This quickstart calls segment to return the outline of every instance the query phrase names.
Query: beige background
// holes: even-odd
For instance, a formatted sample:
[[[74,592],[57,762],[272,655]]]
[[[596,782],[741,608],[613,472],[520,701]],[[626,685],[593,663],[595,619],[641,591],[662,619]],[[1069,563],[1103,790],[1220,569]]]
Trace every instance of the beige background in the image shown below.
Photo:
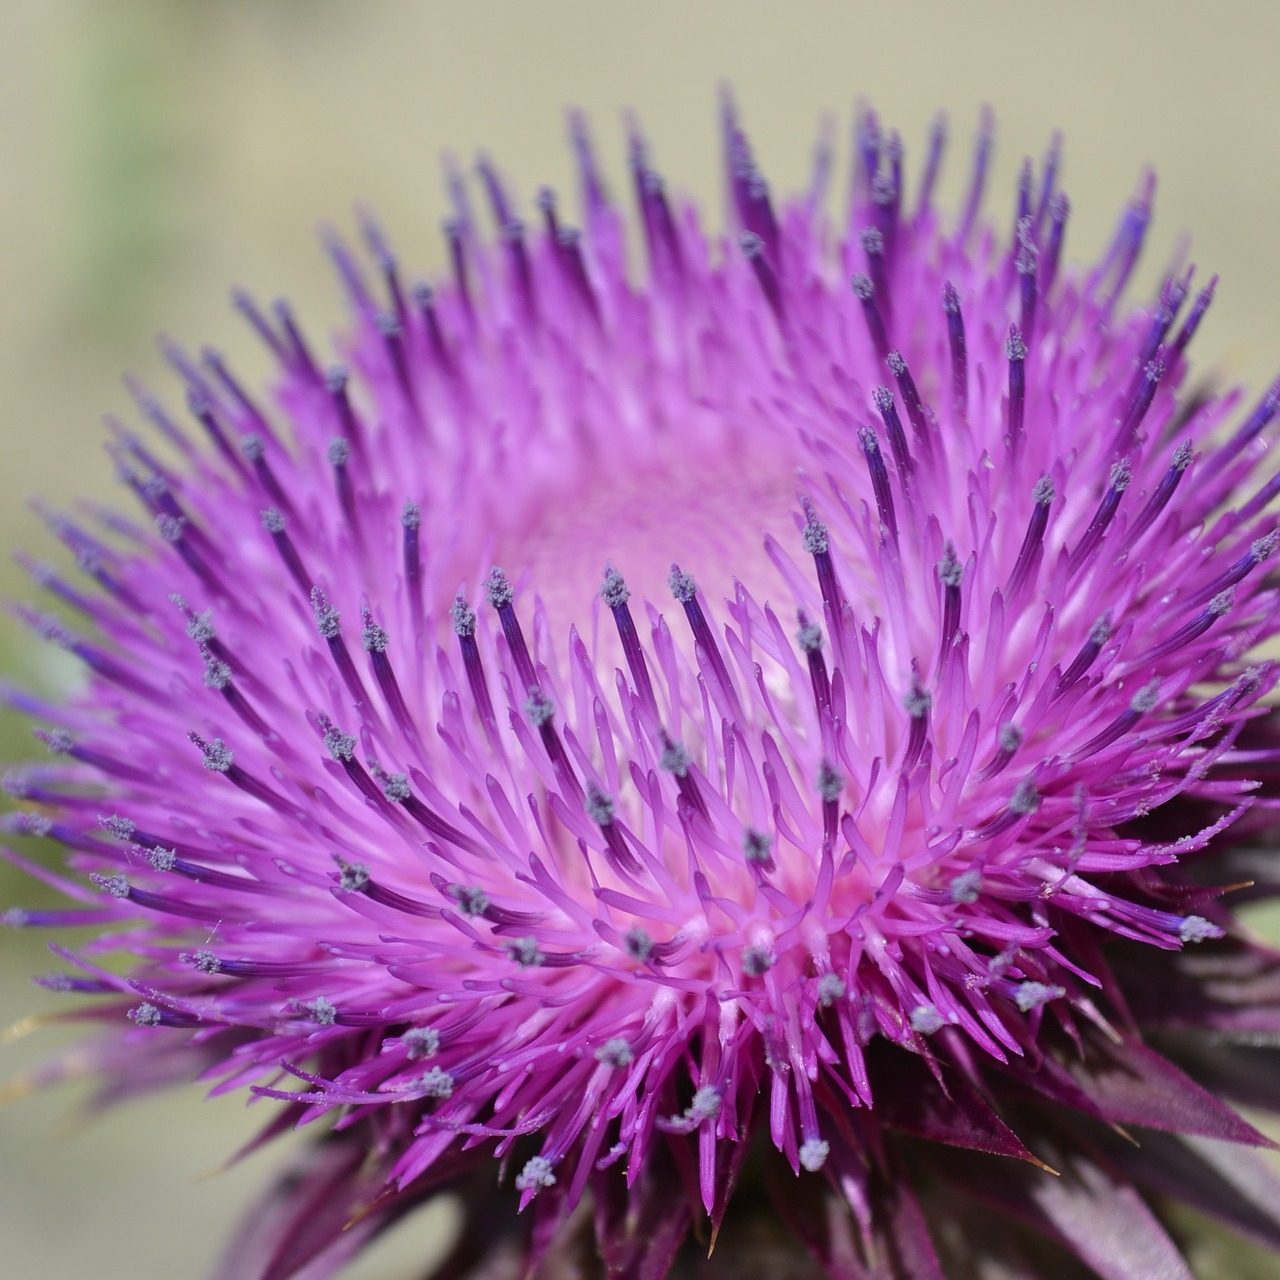
[[[440,261],[438,154],[489,149],[527,200],[542,181],[570,190],[561,111],[570,102],[589,109],[621,190],[620,108],[638,109],[668,180],[718,205],[714,89],[722,76],[734,83],[762,165],[779,192],[802,181],[821,112],[847,120],[855,95],[866,95],[903,132],[913,158],[935,108],[946,107],[962,154],[983,100],[999,112],[993,211],[1009,220],[1014,171],[1025,152],[1039,156],[1054,126],[1067,134],[1066,186],[1075,201],[1068,246],[1074,258],[1097,249],[1144,163],[1156,165],[1162,180],[1145,283],[1188,228],[1199,263],[1224,275],[1217,302],[1197,344],[1199,359],[1258,385],[1280,366],[1280,1],[1095,3],[700,3],[684,0],[399,3],[392,0],[0,0],[0,544],[52,551],[23,500],[36,493],[58,502],[110,489],[97,423],[103,410],[126,411],[119,371],[158,372],[150,338],[162,328],[194,344],[211,340],[255,376],[262,359],[225,304],[231,283],[293,298],[317,337],[341,316],[311,229],[323,218],[349,227],[353,200],[377,207],[408,265],[432,271]],[[78,1095],[71,1089],[0,1110],[0,1268],[33,1280],[200,1277],[238,1205],[266,1173],[270,1157],[210,1182],[193,1182],[237,1142],[248,1122],[238,1101],[201,1108],[193,1091],[130,1107],[84,1129],[64,1122]],[[0,1025],[54,1002],[24,980],[45,965],[35,938],[0,932]],[[406,1275],[406,1259],[424,1259],[430,1229],[414,1226],[355,1273],[367,1279]],[[0,623],[0,668],[38,680],[55,681],[7,619]],[[1254,1254],[1224,1265],[1210,1242],[1197,1254],[1203,1274],[1280,1276],[1280,1267]],[[0,1080],[22,1070],[59,1040],[54,1031],[0,1047]],[[0,745],[8,759],[26,748],[9,720]],[[23,590],[15,571],[0,566],[0,595]],[[953,156],[943,196],[955,201],[961,165]],[[0,873],[0,898],[32,894]]]

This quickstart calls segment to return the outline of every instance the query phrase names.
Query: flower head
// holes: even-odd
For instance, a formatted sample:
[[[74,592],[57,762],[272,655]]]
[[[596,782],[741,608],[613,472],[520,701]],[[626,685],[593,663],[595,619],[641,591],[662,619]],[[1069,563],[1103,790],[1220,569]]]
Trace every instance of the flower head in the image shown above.
[[[17,790],[71,853],[73,911],[11,915],[10,923],[130,923],[126,974],[75,958],[120,1016],[98,1051],[108,1073],[162,1050],[174,1073],[219,1078],[331,1126],[275,1208],[276,1262],[233,1261],[234,1274],[313,1275],[443,1185],[490,1188],[464,1171],[513,1160],[515,1202],[537,1205],[533,1248],[555,1252],[590,1220],[571,1211],[590,1194],[610,1275],[659,1275],[704,1213],[717,1231],[759,1192],[732,1193],[748,1156],[765,1167],[774,1209],[829,1267],[853,1248],[843,1274],[933,1276],[984,1198],[1105,1275],[1186,1273],[1146,1194],[1178,1192],[1275,1243],[1280,1221],[1224,1186],[1206,1139],[1258,1144],[1262,1137],[1194,1076],[1246,1102],[1249,1070],[1196,1036],[1280,1031],[1275,963],[1237,931],[1219,896],[1268,802],[1279,756],[1255,727],[1277,672],[1249,656],[1279,629],[1265,441],[1280,389],[1238,422],[1234,402],[1187,392],[1187,347],[1213,295],[1176,271],[1149,310],[1121,303],[1151,211],[1144,183],[1101,261],[1082,273],[1060,265],[1068,207],[1052,156],[1005,234],[979,218],[991,136],[984,126],[965,209],[954,224],[932,207],[940,131],[909,206],[899,139],[860,118],[852,199],[834,232],[823,211],[826,154],[805,199],[777,207],[728,105],[724,125],[734,232],[718,241],[667,194],[637,136],[630,155],[648,268],[643,287],[577,120],[585,226],[571,230],[547,193],[532,227],[487,162],[478,175],[499,234],[486,238],[460,182],[447,232],[452,278],[409,288],[379,229],[364,224],[373,273],[335,236],[327,242],[353,309],[338,366],[325,371],[289,309],[236,300],[280,366],[270,405],[242,386],[219,356],[167,347],[197,433],[139,388],[140,407],[180,457],[171,467],[131,435],[114,445],[120,472],[151,525],[113,523],[114,540],[56,521],[96,593],[44,578],[102,634],[90,639],[28,615],[87,665],[85,689],[45,715],[53,758]],[[963,1245],[981,1255],[1023,1247],[1013,1230]],[[1140,1154],[1115,1137],[1115,1126],[1147,1129]],[[929,1234],[937,1204],[961,1229]]]

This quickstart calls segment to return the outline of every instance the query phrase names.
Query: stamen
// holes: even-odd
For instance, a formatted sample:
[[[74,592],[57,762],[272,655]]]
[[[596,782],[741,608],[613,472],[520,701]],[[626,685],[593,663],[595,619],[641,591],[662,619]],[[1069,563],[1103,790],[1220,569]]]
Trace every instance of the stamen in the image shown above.
[[[295,547],[287,531],[285,516],[276,508],[266,508],[261,513],[261,522],[264,529],[270,534],[279,554],[295,584],[304,596],[309,596],[313,580],[307,572]]]
[[[459,640],[464,666],[476,711],[487,736],[495,750],[499,750],[496,726],[496,719],[475,634],[476,628],[476,615],[460,593],[451,605],[450,614],[454,631]]]
[[[668,584],[676,600],[681,603],[693,634],[695,644],[702,652],[735,715],[741,719],[741,708],[725,662],[721,654],[714,635],[698,600],[698,589],[692,576],[682,571],[677,564],[672,563]]]
[[[890,346],[884,319],[876,301],[876,290],[872,278],[866,274],[860,272],[854,274],[850,281],[852,291],[861,304],[871,340],[878,357],[883,360],[888,358]]]
[[[895,508],[887,470],[882,455],[878,438],[872,428],[864,427],[859,430],[858,435],[870,476],[875,497],[879,522],[882,529],[886,530],[895,543],[899,539]]]
[[[931,123],[925,164],[921,180],[920,193],[914,222],[919,226],[932,212],[932,199],[946,146],[947,136],[947,123],[944,115],[938,114]]]
[[[420,536],[419,532],[422,518],[421,507],[415,502],[405,501],[401,515],[404,576],[407,584],[412,621],[416,630],[421,626],[424,613],[423,584],[421,569]]]
[[[924,455],[928,457],[932,452],[932,443],[923,404],[906,362],[898,351],[890,351],[886,362],[897,383],[899,393],[913,428],[913,434]]]
[[[753,231],[745,231],[740,234],[739,240],[740,248],[752,267],[766,300],[778,323],[782,324],[785,319],[781,292],[778,277],[765,255],[764,240]]]
[[[1191,440],[1182,443],[1175,452],[1171,464],[1132,525],[1128,536],[1130,545],[1134,544],[1159,516],[1174,494],[1185,472],[1195,456]]]
[[[1005,590],[1006,599],[1011,601],[1016,598],[1038,568],[1043,550],[1043,541],[1048,521],[1050,507],[1055,497],[1055,491],[1051,478],[1045,473],[1037,482],[1032,494],[1033,509],[1019,554]]]
[[[1070,202],[1065,193],[1059,193],[1050,201],[1050,227],[1049,240],[1041,262],[1041,275],[1039,292],[1047,297],[1055,281],[1059,267],[1065,231],[1066,222],[1070,212]]]
[[[1005,346],[1005,352],[1008,363],[1008,420],[1007,437],[1011,451],[1016,458],[1022,434],[1025,409],[1025,362],[1027,354],[1027,347],[1017,326],[1011,324]]]
[[[1103,614],[1093,625],[1087,639],[1070,665],[1062,675],[1055,688],[1054,697],[1059,697],[1074,685],[1089,669],[1111,636],[1112,630],[1110,614]]]
[[[943,305],[947,323],[952,375],[953,406],[962,417],[967,414],[968,388],[967,351],[964,324],[959,294],[952,283],[948,281],[943,288]]]
[[[652,717],[657,717],[657,702],[647,668],[644,652],[628,604],[630,593],[621,574],[613,567],[606,567],[600,592],[601,600],[612,613],[635,689],[642,704]]]
[[[1213,299],[1219,276],[1214,275],[1197,296],[1181,328],[1169,349],[1169,359],[1171,363],[1178,363],[1187,346],[1194,336],[1205,314]]]
[[[1068,563],[1068,575],[1074,575],[1092,557],[1116,513],[1122,498],[1131,481],[1131,469],[1127,459],[1112,465],[1109,486],[1080,541],[1071,553]]]
[[[892,394],[886,386],[878,386],[873,392],[873,399],[876,409],[880,414],[888,435],[900,480],[905,487],[912,472],[912,462],[905,435]]]

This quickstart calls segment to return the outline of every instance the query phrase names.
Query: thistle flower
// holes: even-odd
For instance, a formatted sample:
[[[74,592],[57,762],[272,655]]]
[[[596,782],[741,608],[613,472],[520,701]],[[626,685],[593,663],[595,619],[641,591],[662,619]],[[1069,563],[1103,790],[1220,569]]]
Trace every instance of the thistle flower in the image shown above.
[[[410,287],[376,225],[362,224],[373,270],[334,236],[326,242],[352,306],[339,366],[324,367],[287,306],[235,301],[279,363],[271,405],[244,388],[218,354],[164,350],[186,386],[189,426],[139,386],[137,401],[176,461],[114,423],[111,454],[144,519],[52,523],[92,588],[41,569],[40,583],[88,624],[85,635],[33,611],[23,616],[86,665],[84,688],[63,706],[16,694],[56,758],[7,782],[27,806],[8,822],[69,850],[68,910],[8,913],[11,925],[98,925],[52,986],[98,995],[92,1057],[108,1094],[191,1076],[280,1103],[262,1137],[314,1122],[320,1135],[228,1252],[223,1276],[327,1275],[377,1232],[443,1188],[461,1195],[468,1215],[447,1274],[661,1276],[720,1242],[697,1275],[1054,1275],[1068,1254],[1104,1278],[1190,1275],[1161,1215],[1172,1195],[1280,1249],[1280,1183],[1246,1148],[1267,1143],[1229,1104],[1280,1106],[1267,1056],[1280,1033],[1280,965],[1233,921],[1224,888],[1277,882],[1254,851],[1275,801],[1278,754],[1263,719],[1278,671],[1255,653],[1280,630],[1268,441],[1280,386],[1240,420],[1236,399],[1188,389],[1188,346],[1214,294],[1177,265],[1147,309],[1122,301],[1150,220],[1152,183],[1145,180],[1098,264],[1067,270],[1057,150],[1021,176],[1010,231],[981,218],[992,131],[985,121],[959,219],[933,208],[944,133],[934,130],[918,190],[905,186],[902,143],[866,113],[857,121],[851,198],[833,228],[824,211],[831,148],[821,147],[808,194],[778,208],[728,104],[723,119],[732,231],[712,242],[694,210],[671,199],[635,132],[629,156],[647,266],[638,269],[579,120],[572,122],[585,207],[579,232],[545,192],[530,226],[488,162],[478,172],[499,235],[487,238],[455,177],[447,281]]]

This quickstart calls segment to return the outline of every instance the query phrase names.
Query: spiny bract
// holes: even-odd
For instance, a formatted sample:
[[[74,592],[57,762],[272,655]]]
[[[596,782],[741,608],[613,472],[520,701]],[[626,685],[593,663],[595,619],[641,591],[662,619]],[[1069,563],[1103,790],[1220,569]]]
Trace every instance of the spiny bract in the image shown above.
[[[1238,397],[1187,391],[1187,347],[1214,293],[1176,265],[1150,309],[1121,304],[1150,220],[1152,184],[1144,181],[1100,262],[1081,274],[1059,265],[1068,213],[1054,146],[1040,175],[1024,167],[1009,233],[980,218],[992,133],[984,120],[967,200],[954,224],[933,208],[941,127],[910,202],[898,136],[859,116],[851,197],[835,228],[824,211],[831,150],[823,143],[808,195],[777,210],[728,104],[723,119],[733,234],[709,240],[693,208],[671,201],[634,132],[630,157],[648,270],[639,270],[576,118],[584,229],[566,226],[549,192],[530,227],[486,161],[478,174],[500,234],[488,244],[455,178],[449,281],[408,287],[379,230],[363,223],[374,278],[334,236],[327,243],[353,308],[338,367],[321,367],[287,307],[235,300],[280,365],[271,407],[254,400],[218,356],[166,346],[203,444],[140,387],[138,405],[169,446],[163,455],[113,422],[112,455],[146,520],[110,517],[102,537],[62,517],[51,522],[95,590],[41,568],[40,583],[89,625],[88,639],[35,612],[23,616],[84,661],[85,687],[63,707],[12,697],[43,723],[56,760],[8,780],[27,807],[8,822],[71,850],[73,910],[9,913],[10,924],[97,925],[103,930],[50,985],[101,994],[96,1061],[111,1092],[190,1075],[283,1101],[271,1127],[330,1120],[298,1171],[227,1256],[227,1277],[317,1276],[441,1186],[463,1190],[472,1214],[454,1262],[490,1263],[529,1222],[528,1257],[556,1276],[584,1232],[615,1276],[661,1276],[705,1211],[717,1232],[765,1195],[831,1275],[932,1277],[952,1253],[960,1275],[1039,1255],[1038,1231],[1106,1277],[1190,1274],[1145,1196],[1175,1192],[1280,1246],[1271,1175],[1205,1140],[1266,1141],[1192,1076],[1245,1103],[1278,1101],[1237,1049],[1207,1050],[1203,1035],[1280,1033],[1276,961],[1239,932],[1213,885],[1236,882],[1273,791],[1277,754],[1257,726],[1278,672],[1250,654],[1276,634],[1274,477],[1261,474],[1278,390],[1232,428]],[[524,1219],[494,1208],[495,1155],[505,1160]],[[983,1231],[974,1196],[1005,1208],[1022,1227]],[[124,977],[95,958],[123,948],[134,957]]]

